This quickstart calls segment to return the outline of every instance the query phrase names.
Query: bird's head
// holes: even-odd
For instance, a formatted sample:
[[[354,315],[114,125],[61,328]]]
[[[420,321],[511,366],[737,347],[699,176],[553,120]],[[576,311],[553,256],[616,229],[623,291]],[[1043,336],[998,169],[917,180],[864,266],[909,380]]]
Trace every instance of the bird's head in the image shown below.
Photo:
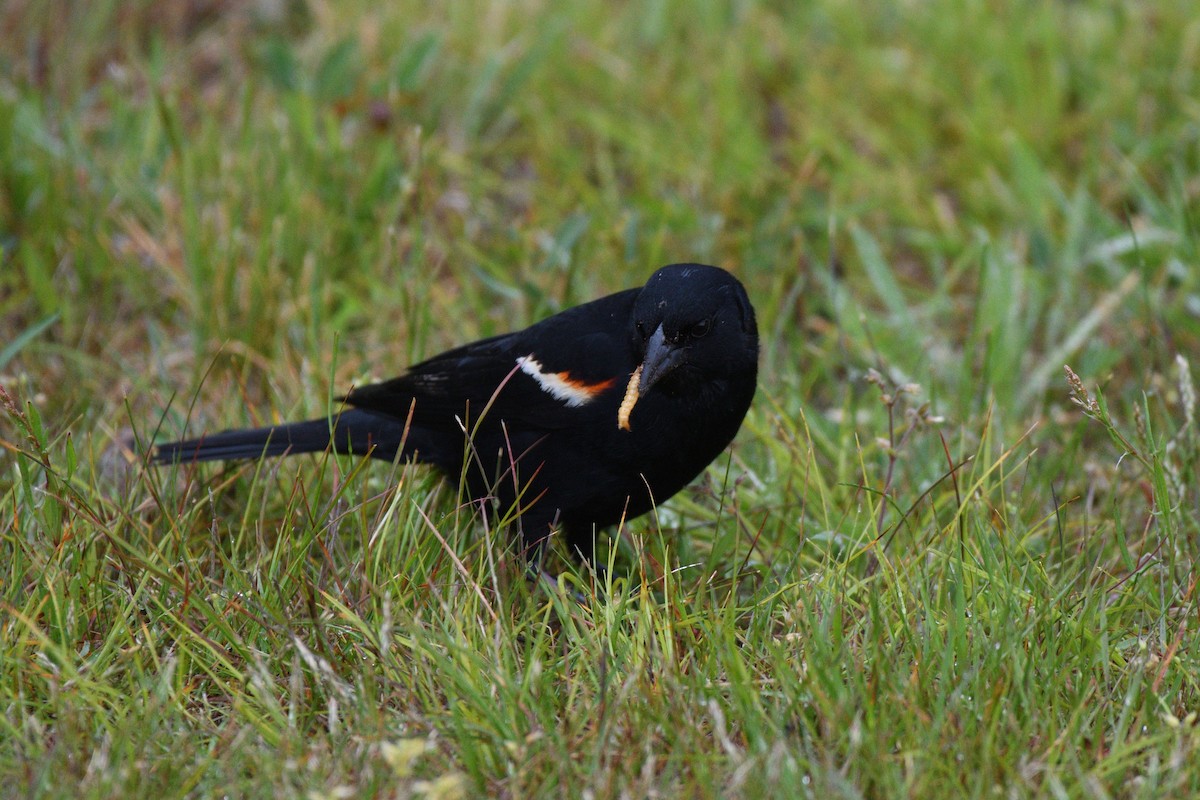
[[[657,270],[642,289],[635,303],[631,335],[635,351],[640,354],[639,367],[629,384],[620,425],[628,428],[628,414],[636,400],[656,386],[672,395],[692,391],[705,382],[727,378],[754,381],[757,367],[758,337],[754,312],[742,284],[729,273],[717,267],[695,264],[673,264]]]

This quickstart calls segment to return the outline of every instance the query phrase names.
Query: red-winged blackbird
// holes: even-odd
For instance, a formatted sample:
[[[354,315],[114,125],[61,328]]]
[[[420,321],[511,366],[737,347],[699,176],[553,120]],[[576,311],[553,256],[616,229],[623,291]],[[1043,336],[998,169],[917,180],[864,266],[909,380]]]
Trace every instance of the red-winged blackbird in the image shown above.
[[[446,352],[418,364],[401,377],[351,390],[343,399],[348,406],[330,418],[222,433],[156,446],[152,457],[159,462],[241,459],[328,450],[389,460],[399,457],[433,464],[453,481],[463,477],[472,498],[497,500],[499,511],[518,509],[523,547],[531,555],[557,525],[584,560],[591,560],[595,531],[647,512],[693,480],[733,439],[755,394],[758,340],[755,313],[740,282],[720,268],[695,264],[674,264],[656,271],[643,287],[627,290],[563,311],[520,331],[484,339]]]

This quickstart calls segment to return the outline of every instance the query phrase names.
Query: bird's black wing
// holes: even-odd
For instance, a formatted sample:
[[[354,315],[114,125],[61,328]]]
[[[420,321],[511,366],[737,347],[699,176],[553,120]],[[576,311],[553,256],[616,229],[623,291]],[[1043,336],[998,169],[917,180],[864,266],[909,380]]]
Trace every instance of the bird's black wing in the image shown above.
[[[404,419],[411,413],[413,426],[433,430],[454,430],[485,413],[485,424],[514,423],[529,429],[546,431],[578,424],[599,406],[615,410],[636,363],[627,334],[637,290],[628,290],[564,311],[519,332],[484,339],[445,352],[411,367],[402,377],[354,389],[343,399],[354,407]]]

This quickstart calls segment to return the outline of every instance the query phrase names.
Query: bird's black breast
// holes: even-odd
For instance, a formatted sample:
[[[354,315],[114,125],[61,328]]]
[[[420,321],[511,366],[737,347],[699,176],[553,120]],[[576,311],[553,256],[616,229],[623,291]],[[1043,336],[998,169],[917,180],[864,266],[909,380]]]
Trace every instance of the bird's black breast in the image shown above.
[[[644,513],[664,502],[697,477],[733,439],[754,396],[754,375],[748,375],[743,382],[714,385],[705,397],[676,398],[664,393],[651,393],[635,407],[628,432],[615,425],[615,405],[596,425],[560,432],[562,445],[547,442],[549,452],[570,453],[568,457],[545,461],[552,469],[546,479],[548,495],[558,499],[562,520],[573,540],[591,536],[593,528],[603,528]]]

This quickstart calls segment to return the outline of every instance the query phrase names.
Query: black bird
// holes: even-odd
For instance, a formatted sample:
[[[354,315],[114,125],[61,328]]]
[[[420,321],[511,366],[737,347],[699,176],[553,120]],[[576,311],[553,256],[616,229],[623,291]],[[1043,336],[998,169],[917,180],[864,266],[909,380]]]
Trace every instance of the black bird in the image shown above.
[[[252,458],[328,450],[389,460],[400,458],[433,464],[454,481],[464,476],[471,498],[497,500],[500,512],[517,511],[524,553],[532,557],[557,526],[583,560],[591,560],[595,531],[642,514],[671,497],[699,474],[734,438],[756,389],[758,340],[755,313],[741,283],[719,267],[678,263],[657,270],[645,284],[560,312],[523,330],[480,340],[448,351],[411,367],[402,377],[353,389],[342,399],[347,407],[328,418],[255,429],[235,430],[156,446],[151,457],[158,463]]]

